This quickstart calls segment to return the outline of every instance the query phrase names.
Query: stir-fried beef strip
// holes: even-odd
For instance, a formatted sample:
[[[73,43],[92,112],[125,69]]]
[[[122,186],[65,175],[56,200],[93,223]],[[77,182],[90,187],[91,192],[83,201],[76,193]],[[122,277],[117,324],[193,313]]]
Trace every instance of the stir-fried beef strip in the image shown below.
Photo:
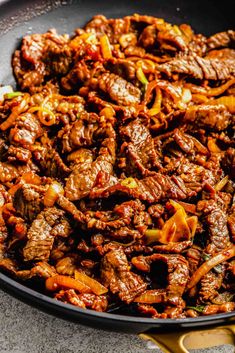
[[[117,19],[108,19],[102,15],[97,15],[83,28],[77,28],[72,36],[58,34],[54,28],[43,34],[26,35],[13,55],[12,65],[18,89],[15,93],[10,86],[0,87],[0,269],[9,275],[61,301],[86,309],[121,312],[156,318],[184,318],[221,313],[235,310],[235,127],[235,31],[231,29],[207,37],[194,31],[188,24],[173,25],[158,17],[135,15]]]

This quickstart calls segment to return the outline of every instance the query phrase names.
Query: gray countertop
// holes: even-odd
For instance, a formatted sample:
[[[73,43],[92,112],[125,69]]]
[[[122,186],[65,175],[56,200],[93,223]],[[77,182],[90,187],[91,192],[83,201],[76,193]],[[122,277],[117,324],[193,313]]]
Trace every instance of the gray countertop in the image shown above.
[[[134,335],[116,333],[103,331],[90,328],[77,324],[71,323],[48,315],[19,301],[0,291],[0,353],[77,353],[81,352],[86,353],[143,353],[156,352],[160,353],[161,351],[157,349],[153,350],[151,345],[148,346],[146,342]],[[229,346],[194,351],[194,353],[234,353],[234,348]]]

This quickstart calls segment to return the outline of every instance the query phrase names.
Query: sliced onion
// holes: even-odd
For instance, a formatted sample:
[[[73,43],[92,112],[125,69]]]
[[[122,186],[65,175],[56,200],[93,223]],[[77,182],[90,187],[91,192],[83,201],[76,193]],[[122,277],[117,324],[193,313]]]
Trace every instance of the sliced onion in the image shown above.
[[[55,124],[56,122],[56,118],[54,113],[50,110],[42,106],[36,106],[29,109],[28,112],[32,113],[37,112],[39,112],[39,119],[42,124],[46,126],[51,126]]]
[[[157,87],[156,88],[156,97],[154,103],[152,107],[149,111],[149,115],[152,116],[157,115],[160,111],[161,110],[162,96],[161,89]]]
[[[104,107],[99,113],[100,116],[104,116],[107,119],[113,118],[115,115],[115,110],[111,107],[113,106],[106,106],[108,107]]]
[[[140,65],[136,71],[136,75],[138,79],[143,85],[147,85],[149,82],[146,77],[143,71],[141,66]]]
[[[46,280],[45,284],[48,291],[56,291],[60,289],[73,289],[78,291],[82,293],[90,293],[91,291],[91,289],[83,283],[78,280],[75,279],[68,276],[60,275],[55,275],[57,276],[50,277]]]
[[[229,113],[235,114],[235,97],[233,96],[223,96],[216,99],[212,100],[206,103],[212,105],[217,104],[221,104],[227,107],[227,109],[231,112]]]
[[[80,281],[81,282],[85,285],[89,287],[93,293],[97,295],[101,295],[108,292],[108,291],[109,290],[96,280],[86,275],[85,273],[75,270],[75,279]]]
[[[193,274],[187,286],[188,290],[194,287],[201,279],[204,276],[213,268],[217,265],[228,260],[229,259],[235,256],[235,245],[232,246],[232,247],[219,253],[202,264]]]
[[[109,41],[109,37],[108,39],[107,35],[103,35],[100,39],[101,52],[104,59],[108,59],[112,58],[112,53],[111,46]]]
[[[40,176],[39,176],[36,174],[32,172],[26,172],[26,174],[25,172],[21,178],[21,180],[22,180],[26,183],[36,185],[41,185],[41,180]]]
[[[15,92],[6,93],[4,96],[4,99],[12,99],[16,97],[21,96],[25,93],[17,91]]]
[[[225,185],[226,185],[229,180],[228,174],[227,176],[226,176],[217,183],[214,188],[217,192],[218,191],[222,190]]]
[[[136,297],[134,301],[135,302],[149,304],[160,303],[165,301],[165,299],[166,291],[161,289],[157,290],[148,290]]]
[[[49,186],[45,194],[44,199],[44,205],[47,207],[52,207],[56,201],[58,199],[59,195],[63,195],[64,194],[64,190],[61,184],[55,181],[54,180]]]
[[[222,152],[220,148],[217,145],[215,141],[216,140],[212,138],[208,138],[208,142],[207,144],[208,148],[211,153],[220,153]]]
[[[131,189],[138,187],[137,183],[134,178],[130,177],[128,178],[127,178],[121,181],[121,185],[127,187]]]

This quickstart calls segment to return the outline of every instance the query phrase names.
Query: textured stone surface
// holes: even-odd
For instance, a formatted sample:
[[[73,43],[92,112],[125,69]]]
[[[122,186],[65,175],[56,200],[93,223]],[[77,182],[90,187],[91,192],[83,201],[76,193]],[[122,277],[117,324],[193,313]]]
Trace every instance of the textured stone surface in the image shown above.
[[[41,312],[19,301],[0,291],[0,353],[78,353],[82,352],[89,353],[143,353],[156,352],[160,353],[161,351],[157,349],[153,350],[151,346],[147,347],[147,343],[139,339],[137,336],[133,335],[114,333],[104,331],[100,331],[77,324],[71,323],[51,316]],[[234,352],[234,348],[230,346],[222,347],[194,351],[194,353],[230,353]]]

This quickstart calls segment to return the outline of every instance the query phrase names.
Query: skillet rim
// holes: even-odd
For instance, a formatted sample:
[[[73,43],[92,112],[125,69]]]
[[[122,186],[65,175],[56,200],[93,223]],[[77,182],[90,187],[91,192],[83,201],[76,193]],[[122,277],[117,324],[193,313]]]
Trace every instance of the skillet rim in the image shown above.
[[[65,319],[75,321],[83,316],[94,320],[98,318],[107,322],[106,323],[114,321],[117,323],[137,325],[137,324],[146,325],[149,330],[149,326],[156,327],[167,327],[169,330],[177,327],[201,327],[204,325],[215,325],[221,323],[221,322],[226,323],[235,321],[235,311],[231,312],[216,314],[217,315],[200,316],[196,318],[170,319],[156,319],[137,316],[123,315],[104,312],[98,312],[93,310],[80,308],[70,304],[66,304],[30,288],[20,283],[8,276],[0,272],[0,279],[1,289],[20,300],[26,302],[28,305],[36,307],[42,310],[48,308],[55,316],[55,313],[59,314],[64,314],[66,315]],[[68,314],[73,314],[73,318],[67,318]],[[33,300],[30,302],[25,301],[29,298]]]

